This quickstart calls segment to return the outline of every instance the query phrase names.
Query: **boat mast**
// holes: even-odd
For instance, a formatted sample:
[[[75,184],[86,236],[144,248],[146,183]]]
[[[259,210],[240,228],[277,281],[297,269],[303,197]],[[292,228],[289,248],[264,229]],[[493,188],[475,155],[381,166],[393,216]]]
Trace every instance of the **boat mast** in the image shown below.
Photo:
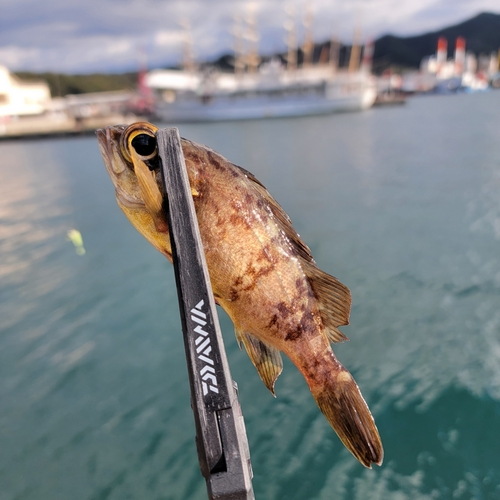
[[[340,46],[340,42],[336,35],[332,35],[330,42],[330,47],[329,62],[332,72],[336,74],[339,64]]]
[[[288,48],[287,59],[287,71],[295,71],[297,67],[297,41],[296,26],[293,18],[295,13],[293,6],[288,6],[286,10],[289,17],[285,23],[285,28],[288,32],[287,37],[287,44]]]
[[[249,47],[247,58],[247,62],[248,68],[249,73],[255,73],[257,72],[260,61],[258,45],[259,41],[259,35],[257,31],[256,20],[256,5],[252,3],[248,4],[247,19],[247,39]]]
[[[349,65],[348,69],[349,73],[355,72],[359,70],[361,50],[360,40],[361,36],[360,29],[356,28],[354,31],[353,43],[351,49]]]
[[[313,63],[314,47],[314,43],[312,30],[313,18],[313,13],[311,3],[306,4],[306,8],[304,20],[305,34],[303,46],[303,67],[310,67]]]
[[[242,33],[241,18],[239,14],[234,14],[234,51],[235,55],[234,70],[237,77],[240,78],[243,73],[245,68],[245,64],[243,50],[242,37]]]
[[[193,43],[191,31],[190,23],[188,18],[184,18],[180,24],[184,28],[183,45],[183,68],[185,72],[190,73],[195,73],[195,66],[193,51]]]
[[[367,74],[371,74],[372,68],[373,57],[374,49],[374,40],[368,40],[363,49],[363,54],[361,66],[361,71]]]

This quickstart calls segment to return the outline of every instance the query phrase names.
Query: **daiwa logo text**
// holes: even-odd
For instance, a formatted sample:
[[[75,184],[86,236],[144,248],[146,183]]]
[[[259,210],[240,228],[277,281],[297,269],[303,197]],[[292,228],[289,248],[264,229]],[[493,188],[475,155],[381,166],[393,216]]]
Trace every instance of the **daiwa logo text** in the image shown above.
[[[210,357],[211,350],[210,339],[208,332],[204,331],[202,327],[206,325],[206,314],[201,310],[204,304],[202,299],[191,311],[191,319],[199,325],[194,328],[194,332],[199,334],[195,341],[197,356],[199,360],[205,363],[203,367],[199,372],[202,380],[203,395],[205,396],[209,391],[216,393],[219,393],[217,381],[215,374],[215,369],[213,368],[214,362]]]

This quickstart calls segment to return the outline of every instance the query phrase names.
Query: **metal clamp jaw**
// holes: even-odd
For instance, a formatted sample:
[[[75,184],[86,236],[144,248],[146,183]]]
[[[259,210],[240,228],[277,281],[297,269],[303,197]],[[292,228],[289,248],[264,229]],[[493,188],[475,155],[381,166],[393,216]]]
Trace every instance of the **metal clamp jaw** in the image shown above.
[[[191,402],[195,418],[197,450],[202,473],[206,480],[209,499],[253,500],[252,473],[248,443],[242,414],[238,399],[236,384],[232,381],[226,356],[195,211],[179,134],[177,128],[159,129],[156,135],[165,193],[164,207],[167,212],[175,273],[191,391]]]

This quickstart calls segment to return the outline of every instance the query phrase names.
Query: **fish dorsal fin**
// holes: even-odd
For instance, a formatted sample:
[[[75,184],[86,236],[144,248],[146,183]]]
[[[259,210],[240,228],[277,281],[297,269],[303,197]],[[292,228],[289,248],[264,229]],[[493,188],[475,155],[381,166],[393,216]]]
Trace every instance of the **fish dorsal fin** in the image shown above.
[[[303,268],[308,278],[314,293],[318,300],[319,310],[325,327],[327,331],[326,335],[331,342],[342,342],[349,339],[338,329],[339,326],[348,325],[351,305],[351,294],[349,289],[334,277],[322,271],[313,263],[303,263]]]
[[[348,325],[351,305],[351,294],[349,289],[334,277],[320,270],[316,265],[310,250],[293,227],[291,220],[283,209],[270,194],[258,179],[249,172],[239,167],[252,182],[254,187],[265,199],[279,227],[286,236],[296,253],[318,301],[320,312],[326,331],[326,336],[330,342],[342,342],[349,339],[338,329],[339,326]]]
[[[261,194],[266,201],[279,227],[287,237],[300,258],[307,262],[315,263],[310,250],[302,240],[294,228],[290,219],[284,210],[279,204],[271,195],[260,181],[252,174],[241,167],[238,167],[253,183],[254,188]]]
[[[280,352],[276,349],[262,342],[252,335],[247,333],[236,330],[236,336],[239,345],[243,344],[250,359],[257,370],[261,379],[275,397],[274,386],[276,381],[282,371],[283,366]]]

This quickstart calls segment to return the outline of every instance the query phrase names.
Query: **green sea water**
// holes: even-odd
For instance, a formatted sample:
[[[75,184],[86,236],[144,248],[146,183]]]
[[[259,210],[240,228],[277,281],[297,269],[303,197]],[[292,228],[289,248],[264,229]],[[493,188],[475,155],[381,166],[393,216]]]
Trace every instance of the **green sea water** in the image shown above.
[[[385,448],[384,466],[366,470],[346,451],[317,408],[302,377],[288,360],[276,386],[277,400],[266,390],[245,353],[238,350],[230,322],[220,310],[221,323],[233,378],[237,381],[251,452],[257,500],[363,500],[500,499],[500,91],[483,94],[412,98],[405,106],[321,117],[180,126],[181,135],[209,146],[256,175],[285,209],[321,267],[351,288],[353,300],[350,326],[342,328],[351,341],[334,347],[339,358],[353,373],[376,419]],[[196,456],[193,422],[173,271],[169,263],[136,232],[118,208],[94,137],[0,142],[0,500],[200,500],[207,497]],[[66,235],[74,227],[81,232],[87,253],[79,256]]]

